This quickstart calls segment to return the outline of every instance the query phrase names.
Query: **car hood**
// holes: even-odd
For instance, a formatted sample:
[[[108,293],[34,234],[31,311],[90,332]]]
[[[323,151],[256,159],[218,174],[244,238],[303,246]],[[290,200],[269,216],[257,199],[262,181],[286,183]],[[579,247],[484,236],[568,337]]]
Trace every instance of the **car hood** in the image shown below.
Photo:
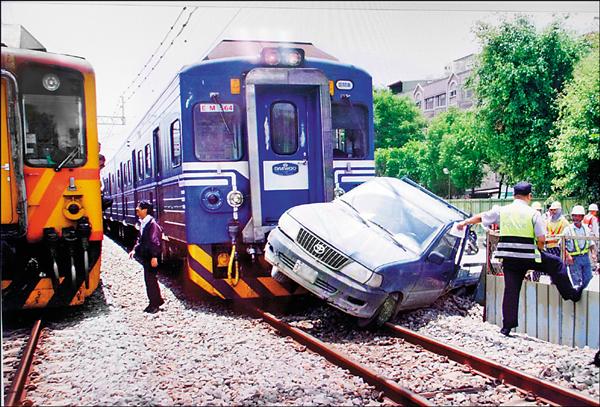
[[[303,227],[334,247],[341,252],[369,269],[374,270],[388,263],[411,260],[418,257],[416,253],[400,247],[375,226],[368,226],[349,208],[345,208],[339,201],[329,203],[322,203],[302,205],[292,208],[287,212],[290,216],[300,223]]]

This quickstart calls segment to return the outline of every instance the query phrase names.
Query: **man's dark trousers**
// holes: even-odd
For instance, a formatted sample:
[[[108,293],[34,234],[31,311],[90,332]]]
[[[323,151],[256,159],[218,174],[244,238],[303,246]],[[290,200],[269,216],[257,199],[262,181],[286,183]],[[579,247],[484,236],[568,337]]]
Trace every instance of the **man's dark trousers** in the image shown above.
[[[506,258],[503,261],[503,266],[505,285],[502,307],[503,317],[503,328],[514,328],[518,326],[518,309],[519,297],[523,279],[528,270],[538,270],[546,273],[551,277],[553,285],[555,284],[561,296],[566,300],[574,299],[579,291],[573,287],[568,275],[568,269],[559,257],[545,252],[541,252],[541,263],[537,263],[533,260]]]
[[[161,296],[157,278],[157,274],[158,268],[153,268],[150,263],[150,260],[143,260],[144,276],[147,294],[150,306],[157,306],[161,305],[162,301],[162,297]]]

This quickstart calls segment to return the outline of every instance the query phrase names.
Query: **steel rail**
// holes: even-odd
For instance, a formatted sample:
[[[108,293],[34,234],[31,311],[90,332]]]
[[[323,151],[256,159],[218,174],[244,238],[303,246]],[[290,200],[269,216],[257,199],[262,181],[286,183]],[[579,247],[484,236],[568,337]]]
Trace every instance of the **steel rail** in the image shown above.
[[[500,379],[506,383],[528,392],[534,393],[540,400],[556,405],[569,406],[599,406],[599,401],[583,394],[543,380],[523,372],[502,365],[490,359],[471,354],[459,348],[438,341],[434,339],[388,322],[384,326],[395,335],[411,343],[438,354],[446,356],[454,361],[468,366],[477,371],[489,376]]]
[[[41,331],[42,320],[37,320],[32,327],[31,333],[26,345],[18,368],[14,376],[9,389],[5,398],[5,406],[20,406],[22,402],[23,391],[27,380]]]
[[[245,309],[252,315],[256,315],[272,326],[280,332],[291,337],[298,342],[317,353],[336,365],[348,370],[352,373],[361,377],[368,383],[374,386],[379,390],[383,391],[384,395],[393,401],[402,405],[432,406],[432,404],[429,400],[399,385],[395,382],[362,365],[343,354],[334,350],[323,342],[307,333],[284,322],[267,312],[251,306],[245,306]]]

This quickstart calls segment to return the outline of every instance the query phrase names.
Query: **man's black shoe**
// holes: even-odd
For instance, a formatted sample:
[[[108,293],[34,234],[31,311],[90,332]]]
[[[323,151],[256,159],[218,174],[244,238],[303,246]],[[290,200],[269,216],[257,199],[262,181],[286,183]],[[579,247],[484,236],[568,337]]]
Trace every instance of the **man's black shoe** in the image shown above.
[[[575,303],[579,301],[581,299],[584,288],[585,287],[582,286],[578,287],[575,295],[573,296],[572,301]]]
[[[508,337],[512,337],[511,334],[510,336],[511,328],[502,328],[500,331],[501,335],[502,333],[503,335]]]
[[[159,310],[158,306],[149,306],[143,311],[145,312],[153,314],[158,312]]]

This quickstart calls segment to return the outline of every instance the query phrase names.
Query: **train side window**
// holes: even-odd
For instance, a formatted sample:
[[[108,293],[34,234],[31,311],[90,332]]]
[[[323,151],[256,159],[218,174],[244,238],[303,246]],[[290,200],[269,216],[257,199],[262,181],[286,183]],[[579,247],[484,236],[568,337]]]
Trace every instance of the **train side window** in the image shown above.
[[[121,170],[120,167],[117,171],[117,183],[118,189],[116,190],[122,190],[122,183],[121,174]]]
[[[181,141],[180,120],[176,119],[171,123],[170,128],[171,153],[172,167],[178,167],[181,163]]]
[[[196,157],[201,161],[224,161],[239,160],[242,155],[242,148],[241,113],[238,105],[229,103],[213,104],[215,103],[200,103],[194,106],[193,114],[194,124],[195,150]]]
[[[130,158],[127,162],[127,181],[128,185],[132,184],[132,164]]]
[[[334,145],[333,158],[365,158],[367,153],[369,127],[368,126],[368,112],[367,108],[361,105],[352,105],[348,103],[332,103],[332,127],[334,135]]]
[[[137,177],[138,175],[138,180],[143,180],[144,176],[144,167],[143,154],[142,150],[138,150],[137,155],[137,166],[138,172]]]
[[[280,155],[289,155],[295,153],[298,148],[298,118],[296,106],[289,102],[276,102],[271,105],[271,110],[270,114],[271,120],[271,145],[274,152]]]
[[[145,176],[147,177],[151,177],[152,175],[152,168],[151,153],[151,149],[150,144],[146,144],[144,149],[145,157]]]

